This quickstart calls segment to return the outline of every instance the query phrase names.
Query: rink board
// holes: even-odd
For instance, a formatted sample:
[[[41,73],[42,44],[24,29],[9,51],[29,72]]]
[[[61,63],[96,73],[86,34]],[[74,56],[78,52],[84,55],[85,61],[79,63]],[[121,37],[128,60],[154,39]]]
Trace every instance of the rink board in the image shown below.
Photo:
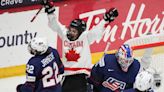
[[[10,77],[13,76],[24,75],[25,73],[25,65],[21,65],[17,66],[14,66],[10,67],[0,68],[0,78]],[[158,47],[154,47],[153,50],[153,55],[164,55],[164,46],[160,46]],[[92,53],[92,63],[94,64],[99,61],[99,60],[102,56],[104,53],[105,52],[101,52],[99,53]],[[134,50],[134,56],[139,58],[140,56],[141,58],[144,52],[144,49],[140,49],[142,50]],[[163,61],[164,59],[160,59],[158,58],[163,58],[164,56],[163,57],[162,56],[160,57],[155,58],[154,56],[153,61],[154,59],[153,63],[157,62],[161,62],[159,64],[159,66],[164,66],[164,61]],[[114,50],[106,52],[109,54],[110,53],[115,53],[116,51],[117,50]]]

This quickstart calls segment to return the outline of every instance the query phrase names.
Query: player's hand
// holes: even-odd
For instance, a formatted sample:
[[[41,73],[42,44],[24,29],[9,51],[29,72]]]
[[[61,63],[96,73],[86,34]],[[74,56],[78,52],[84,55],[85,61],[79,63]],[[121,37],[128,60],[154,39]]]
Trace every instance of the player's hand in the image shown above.
[[[115,20],[114,19],[118,16],[118,10],[115,8],[110,8],[112,9],[108,9],[110,10],[106,12],[103,17],[105,21],[111,22]]]
[[[45,7],[45,12],[49,14],[53,13],[55,10],[54,2],[51,0],[42,0],[41,4]]]

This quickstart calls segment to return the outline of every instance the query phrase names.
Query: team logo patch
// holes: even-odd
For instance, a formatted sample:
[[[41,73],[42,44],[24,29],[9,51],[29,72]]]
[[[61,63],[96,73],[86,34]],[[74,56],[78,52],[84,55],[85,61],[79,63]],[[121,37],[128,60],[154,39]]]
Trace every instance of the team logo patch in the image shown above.
[[[120,90],[118,89],[123,90],[125,88],[126,84],[126,83],[118,80],[112,77],[109,77],[107,80],[102,83],[103,86],[112,90],[113,91]]]

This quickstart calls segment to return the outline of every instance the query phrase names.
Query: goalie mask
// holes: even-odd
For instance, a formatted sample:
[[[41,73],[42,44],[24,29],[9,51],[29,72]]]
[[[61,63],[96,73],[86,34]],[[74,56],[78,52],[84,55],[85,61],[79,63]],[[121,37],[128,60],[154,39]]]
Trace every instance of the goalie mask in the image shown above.
[[[146,71],[143,71],[139,73],[136,77],[136,79],[134,85],[135,88],[140,91],[146,91],[150,89],[152,87],[154,79],[152,74]]]
[[[45,53],[47,51],[48,47],[47,41],[46,38],[34,38],[29,42],[28,47],[28,52],[29,50],[30,54],[35,55],[41,55]]]
[[[70,24],[69,29],[69,31],[67,31],[67,36],[70,41],[74,41],[77,40],[82,33],[83,32],[86,30],[86,24],[83,20],[79,19],[77,19],[73,20]]]
[[[117,60],[117,61],[119,64],[121,68],[124,72],[127,72],[129,67],[133,62],[134,61],[133,56],[133,52],[131,48],[128,44],[125,44],[121,46],[116,54]]]

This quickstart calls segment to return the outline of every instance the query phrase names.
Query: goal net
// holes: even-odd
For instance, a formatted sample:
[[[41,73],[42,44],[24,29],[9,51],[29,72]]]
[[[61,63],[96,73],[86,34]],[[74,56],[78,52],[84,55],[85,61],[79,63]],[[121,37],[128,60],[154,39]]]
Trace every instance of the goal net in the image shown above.
[[[153,69],[157,70],[157,72],[161,73],[162,81],[162,86],[158,89],[157,89],[158,91],[156,92],[163,92],[164,88],[164,67],[163,69],[164,65],[164,34],[151,34],[153,35],[148,35],[141,37],[137,37],[126,41],[124,44],[130,44],[128,45],[132,46],[132,48],[134,51],[134,57],[141,61],[141,57],[144,55],[144,51],[148,48],[152,48],[152,61],[150,65],[150,67],[155,68]],[[151,55],[151,52],[150,53]]]

